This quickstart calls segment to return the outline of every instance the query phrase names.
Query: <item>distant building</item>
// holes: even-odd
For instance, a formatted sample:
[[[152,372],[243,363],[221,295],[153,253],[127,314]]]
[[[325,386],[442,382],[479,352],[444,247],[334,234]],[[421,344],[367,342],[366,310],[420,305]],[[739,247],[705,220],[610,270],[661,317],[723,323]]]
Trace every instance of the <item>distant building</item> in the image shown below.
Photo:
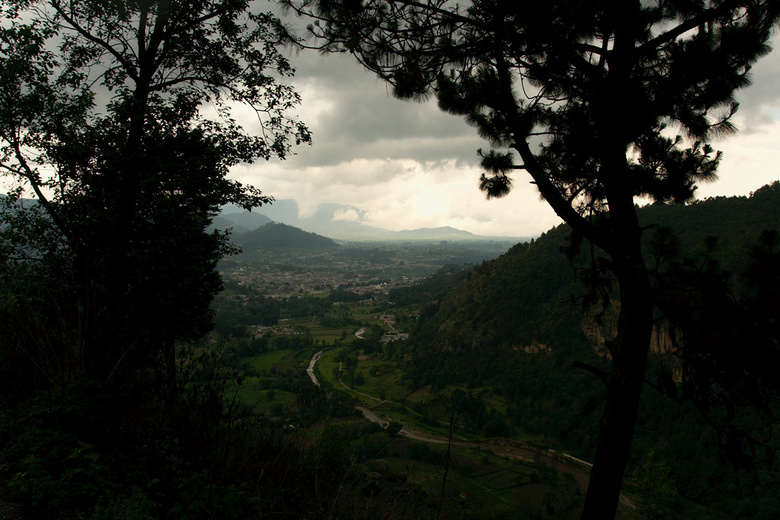
[[[408,339],[409,335],[408,333],[400,333],[398,334],[388,334],[384,335],[380,338],[380,342],[384,344],[394,341],[403,341]]]
[[[382,315],[378,316],[379,321],[380,321],[388,325],[394,325],[396,321],[396,316],[391,314],[386,314],[388,315]]]

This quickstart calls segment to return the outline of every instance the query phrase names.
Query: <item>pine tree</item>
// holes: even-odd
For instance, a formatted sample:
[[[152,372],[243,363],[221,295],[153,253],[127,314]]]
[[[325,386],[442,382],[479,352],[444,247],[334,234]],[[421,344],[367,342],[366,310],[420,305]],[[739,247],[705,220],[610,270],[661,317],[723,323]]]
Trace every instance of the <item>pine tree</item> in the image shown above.
[[[288,9],[315,20],[309,28],[321,40],[323,51],[351,53],[367,68],[392,85],[396,96],[407,100],[436,96],[442,110],[463,116],[491,145],[490,151],[480,153],[484,170],[479,187],[491,198],[507,194],[516,171],[523,170],[536,185],[542,197],[573,230],[575,238],[585,238],[604,252],[609,260],[593,268],[606,269],[618,281],[620,309],[615,339],[607,344],[613,362],[609,374],[591,369],[603,382],[608,394],[582,519],[614,518],[635,423],[652,330],[654,292],[641,248],[642,229],[635,214],[635,197],[682,203],[692,200],[698,182],[714,180],[721,155],[707,144],[712,137],[736,131],[730,120],[737,108],[733,93],[749,84],[750,65],[770,50],[768,42],[780,16],[780,4],[770,0],[652,0],[559,1],[541,2],[414,0],[285,0]],[[592,276],[591,294],[607,297],[609,291],[603,290],[604,276]]]

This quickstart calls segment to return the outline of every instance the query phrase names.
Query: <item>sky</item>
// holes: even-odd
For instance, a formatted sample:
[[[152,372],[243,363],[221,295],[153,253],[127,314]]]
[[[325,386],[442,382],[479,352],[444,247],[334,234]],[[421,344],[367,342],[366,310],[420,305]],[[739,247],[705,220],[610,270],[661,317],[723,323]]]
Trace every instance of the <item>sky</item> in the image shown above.
[[[348,55],[321,55],[311,50],[289,57],[297,73],[291,82],[303,99],[297,114],[313,133],[313,145],[296,147],[296,155],[284,160],[237,166],[231,173],[234,178],[253,185],[277,199],[296,199],[301,217],[310,216],[321,203],[335,203],[361,208],[363,213],[346,209],[337,217],[395,231],[428,227],[450,226],[484,236],[536,236],[562,222],[539,196],[529,177],[521,171],[513,175],[514,190],[506,198],[487,200],[478,188],[479,169],[477,150],[490,148],[461,118],[440,112],[434,100],[422,103],[393,99],[386,84],[367,72]],[[724,152],[717,182],[699,186],[698,199],[716,196],[745,195],[780,178],[780,50],[770,53],[752,68],[753,85],[739,92],[740,108],[734,120],[740,133],[712,142],[713,147]]]

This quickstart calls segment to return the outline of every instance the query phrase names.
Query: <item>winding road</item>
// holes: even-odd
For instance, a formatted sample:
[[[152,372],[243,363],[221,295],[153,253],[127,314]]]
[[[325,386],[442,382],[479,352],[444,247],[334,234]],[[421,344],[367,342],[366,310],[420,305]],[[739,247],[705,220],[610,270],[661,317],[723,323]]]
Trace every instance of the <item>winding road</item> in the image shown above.
[[[531,462],[539,462],[560,471],[570,473],[582,489],[587,489],[591,464],[562,453],[534,447],[521,442],[507,439],[493,439],[488,441],[478,442],[453,440],[451,445],[470,448],[482,448],[487,447],[496,454]],[[402,426],[399,435],[410,439],[433,444],[447,444],[447,437],[434,435]],[[355,408],[362,413],[364,418],[385,428],[390,424],[391,419],[363,406],[359,406]],[[319,387],[320,383],[314,372],[314,368],[323,353],[321,349],[311,358],[307,372],[313,383]],[[350,389],[342,382],[343,386],[349,391],[382,402],[379,398]],[[621,496],[621,502],[625,497]]]
[[[321,385],[314,372],[314,368],[316,363],[320,358],[323,353],[323,350],[319,350],[321,351],[316,352],[310,361],[308,367],[306,371],[313,383],[318,387],[322,386]]]
[[[488,448],[495,454],[530,462],[541,463],[558,471],[571,474],[579,486],[583,491],[587,490],[589,481],[592,464],[563,453],[531,446],[518,441],[507,439],[492,439],[487,441],[477,442],[452,440],[452,445],[469,448]],[[434,435],[402,426],[399,435],[410,439],[433,444],[447,444],[448,437]],[[355,408],[362,413],[364,418],[385,428],[390,424],[391,419],[363,406],[359,406]],[[313,371],[317,362],[323,354],[323,350],[319,350],[312,358],[307,369],[308,374],[314,384],[320,387],[320,383]],[[620,498],[620,509],[631,514],[635,507],[627,497],[621,493]],[[380,402],[388,402],[350,388],[339,380],[348,391],[362,395]],[[365,329],[359,329],[355,335],[362,334]]]

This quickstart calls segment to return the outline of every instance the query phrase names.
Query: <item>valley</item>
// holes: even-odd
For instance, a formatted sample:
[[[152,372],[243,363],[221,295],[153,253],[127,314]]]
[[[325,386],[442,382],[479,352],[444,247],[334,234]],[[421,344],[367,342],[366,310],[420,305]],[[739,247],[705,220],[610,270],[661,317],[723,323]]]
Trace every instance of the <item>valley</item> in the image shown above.
[[[771,55],[780,22],[779,0],[710,0],[553,2],[370,0],[199,1],[7,0],[0,10],[0,371],[0,520],[780,520],[780,183],[777,179],[778,60]]]
[[[506,437],[483,433],[459,417],[453,417],[452,439],[449,443],[451,406],[448,402],[453,388],[410,388],[403,375],[408,358],[404,339],[416,329],[421,312],[431,298],[437,299],[475,269],[469,258],[484,260],[495,254],[494,244],[481,252],[472,244],[387,244],[350,245],[349,252],[277,253],[273,263],[236,257],[226,262],[223,272],[226,289],[215,301],[217,331],[229,331],[228,345],[235,355],[233,365],[243,371],[238,395],[261,417],[313,432],[332,430],[348,441],[368,476],[376,463],[406,474],[405,483],[425,491],[423,502],[408,499],[404,505],[409,518],[425,518],[444,487],[444,511],[458,518],[465,511],[492,511],[485,518],[502,518],[522,505],[533,510],[546,504],[561,517],[581,501],[587,482],[587,467],[545,449],[541,439],[518,431]],[[268,306],[270,301],[279,306],[276,325],[261,325],[232,311]],[[487,402],[492,415],[506,410],[505,401],[487,388],[474,391],[481,403]],[[386,474],[377,483],[386,495],[400,485]],[[621,518],[627,518],[631,508],[621,507]],[[453,470],[444,478],[448,465]]]
[[[515,245],[490,261],[491,251],[475,251],[474,244],[352,244],[322,251],[256,251],[224,261],[225,290],[214,302],[216,328],[210,340],[226,345],[228,362],[240,373],[239,396],[258,418],[318,437],[329,432],[345,442],[361,479],[376,479],[372,501],[381,502],[411,483],[422,491],[421,502],[404,504],[420,518],[429,517],[438,497],[454,518],[466,518],[490,504],[498,519],[510,512],[550,508],[550,517],[567,518],[581,505],[604,395],[593,374],[606,369],[608,360],[599,355],[610,335],[609,322],[583,316],[579,299],[584,289],[575,275],[585,270],[590,259],[580,253],[570,260],[561,253],[570,232],[561,226],[528,243]],[[702,509],[711,518],[726,518],[732,509],[749,503],[758,511],[773,508],[758,497],[771,492],[768,487],[740,488],[754,498],[729,496],[718,490],[735,483],[737,477],[719,457],[717,433],[688,402],[672,400],[650,387],[645,393],[618,519],[638,514],[630,504],[659,500],[655,492],[671,498],[663,506],[671,518],[695,518]],[[745,253],[760,228],[752,207],[762,208],[760,219],[776,218],[776,207],[765,204],[778,190],[761,189],[755,198],[707,202],[686,209],[686,226],[681,227],[681,247],[690,262],[698,261],[712,212],[731,210],[733,233],[720,235],[722,265],[738,273],[745,268]],[[680,208],[653,206],[640,214],[664,225],[677,221]],[[661,380],[672,353],[654,353],[647,380]],[[374,468],[387,464],[391,469],[377,477]],[[646,489],[648,478],[660,487]],[[700,441],[692,450],[689,437]]]
[[[417,329],[421,313],[430,302],[437,300],[476,269],[470,258],[481,262],[496,254],[495,244],[479,251],[474,244],[351,244],[348,251],[288,252],[266,252],[266,262],[242,255],[226,261],[222,272],[227,289],[215,300],[217,331],[230,331],[228,343],[235,352],[234,366],[243,372],[239,395],[259,416],[316,432],[320,427],[331,428],[347,439],[358,436],[358,456],[368,470],[376,459],[407,469],[408,478],[420,485],[426,479],[442,480],[425,494],[435,498],[442,493],[436,487],[445,483],[445,510],[466,507],[463,494],[476,509],[489,508],[499,518],[523,504],[532,510],[546,504],[562,518],[581,502],[588,480],[588,465],[562,452],[549,451],[545,439],[506,424],[508,402],[488,386],[473,388],[466,385],[412,387],[404,374],[412,360],[404,339]],[[265,307],[272,301],[279,307],[276,325],[262,325],[229,310],[250,309],[261,301]],[[629,518],[632,508],[626,498],[618,518]],[[451,396],[467,396],[456,413]],[[445,479],[442,472],[449,465],[456,469]]]
[[[357,294],[370,294],[413,285],[446,265],[476,265],[495,258],[510,248],[513,244],[509,242],[492,241],[460,243],[456,242],[389,242],[347,242],[333,249],[309,249],[285,248],[262,249],[245,247],[241,254],[224,259],[220,264],[220,270],[226,281],[252,287],[254,291],[278,297],[314,294],[340,289],[348,290]]]

